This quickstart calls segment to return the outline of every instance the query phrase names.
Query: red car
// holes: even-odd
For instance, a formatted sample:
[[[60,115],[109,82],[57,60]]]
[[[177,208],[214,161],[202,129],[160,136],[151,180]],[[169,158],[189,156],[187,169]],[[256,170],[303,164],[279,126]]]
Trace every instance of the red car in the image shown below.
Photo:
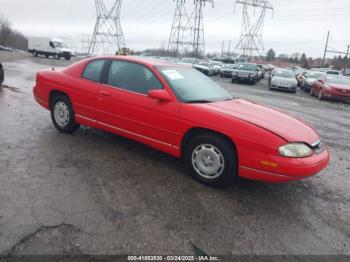
[[[200,182],[211,185],[220,185],[228,183],[239,177],[268,182],[282,182],[301,179],[315,175],[329,164],[329,153],[327,147],[323,146],[319,135],[314,129],[299,120],[275,110],[257,104],[233,97],[206,76],[191,67],[165,62],[132,57],[111,56],[86,59],[63,69],[42,70],[38,72],[34,93],[36,101],[51,112],[52,121],[58,130],[65,133],[73,133],[82,125],[107,131],[135,140],[184,160],[192,176]]]
[[[341,100],[348,102],[350,102],[350,79],[344,76],[330,75],[323,75],[318,79],[319,80],[314,82],[311,88],[310,93],[312,95],[316,95],[321,100],[325,98]]]

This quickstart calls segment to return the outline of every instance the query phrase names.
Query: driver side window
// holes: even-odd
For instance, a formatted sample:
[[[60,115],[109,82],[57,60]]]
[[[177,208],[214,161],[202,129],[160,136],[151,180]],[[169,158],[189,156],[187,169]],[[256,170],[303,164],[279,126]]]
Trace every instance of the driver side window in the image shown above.
[[[135,63],[115,60],[111,63],[110,70],[108,75],[107,84],[115,87],[123,89],[129,91],[146,95],[150,90],[162,90],[163,86],[156,77],[150,70],[143,66]]]

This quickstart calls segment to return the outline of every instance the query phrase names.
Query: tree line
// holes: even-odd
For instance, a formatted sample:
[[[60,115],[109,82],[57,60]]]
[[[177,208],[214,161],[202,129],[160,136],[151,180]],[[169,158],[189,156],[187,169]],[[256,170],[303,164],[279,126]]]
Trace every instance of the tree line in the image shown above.
[[[0,16],[0,45],[7,47],[11,47],[16,49],[27,50],[28,46],[28,41],[26,37],[24,35],[17,31],[12,28],[12,25],[10,21],[5,17],[1,15]]]
[[[298,54],[300,53],[295,53],[291,55],[281,54],[278,57],[273,49],[269,49],[266,54],[266,61],[277,61],[286,62],[294,64],[298,64],[304,68],[318,67],[322,65],[322,60],[321,58],[317,58],[307,57],[306,53]],[[324,66],[325,67],[331,67],[331,65],[334,69],[338,69],[338,70],[346,68],[350,68],[350,57],[346,56],[342,56],[338,55],[340,56],[336,56],[332,59],[326,59]]]

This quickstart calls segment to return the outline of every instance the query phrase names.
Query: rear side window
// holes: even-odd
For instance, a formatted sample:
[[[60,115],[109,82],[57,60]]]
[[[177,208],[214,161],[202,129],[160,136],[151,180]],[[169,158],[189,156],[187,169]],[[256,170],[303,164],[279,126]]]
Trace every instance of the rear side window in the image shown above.
[[[100,82],[102,70],[105,62],[105,60],[97,60],[90,62],[86,67],[82,77],[85,79],[93,81]]]
[[[162,90],[163,86],[162,85],[154,74],[150,70],[143,66],[138,64],[122,61],[113,61],[110,67],[110,71],[108,77],[107,84],[112,86],[133,92],[143,94],[147,94],[151,90]]]

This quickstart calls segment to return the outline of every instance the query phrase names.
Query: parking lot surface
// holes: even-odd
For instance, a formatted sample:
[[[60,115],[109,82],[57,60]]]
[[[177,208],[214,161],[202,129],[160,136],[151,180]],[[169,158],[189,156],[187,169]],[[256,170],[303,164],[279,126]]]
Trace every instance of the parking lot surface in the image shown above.
[[[283,184],[267,184],[244,180],[224,189],[212,188],[196,183],[186,174],[181,161],[137,143],[114,135],[83,127],[73,135],[59,134],[51,123],[50,114],[34,101],[32,93],[36,70],[53,66],[65,66],[72,62],[30,57],[26,54],[15,54],[0,52],[0,59],[5,69],[5,86],[0,92],[0,254],[170,254],[177,255],[194,254],[199,249],[210,255],[251,254],[350,254],[350,106],[339,102],[320,101],[299,90],[297,94],[269,91],[265,79],[256,85],[231,84],[230,79],[211,77],[234,96],[247,99],[288,112],[314,126],[330,149],[332,159],[329,167],[317,176],[301,181]]]

